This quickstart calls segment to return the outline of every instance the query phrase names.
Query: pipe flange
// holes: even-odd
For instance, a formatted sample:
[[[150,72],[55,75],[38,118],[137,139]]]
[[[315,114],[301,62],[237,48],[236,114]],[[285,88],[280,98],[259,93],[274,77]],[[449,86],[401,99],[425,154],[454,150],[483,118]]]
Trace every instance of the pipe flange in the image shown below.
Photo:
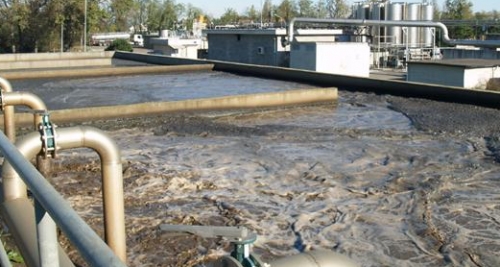
[[[57,147],[56,142],[56,133],[55,128],[57,127],[56,125],[51,123],[50,120],[49,115],[48,113],[39,114],[42,116],[42,121],[39,126],[39,130],[41,135],[42,147],[42,151],[41,151],[45,159],[49,156],[53,158],[57,157],[56,156],[56,151]]]

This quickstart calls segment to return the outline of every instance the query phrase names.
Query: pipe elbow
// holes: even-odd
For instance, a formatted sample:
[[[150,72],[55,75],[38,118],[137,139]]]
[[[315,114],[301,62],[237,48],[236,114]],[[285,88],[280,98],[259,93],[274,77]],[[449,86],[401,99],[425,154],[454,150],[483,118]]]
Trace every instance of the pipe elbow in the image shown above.
[[[81,143],[81,146],[93,149],[98,153],[101,159],[104,163],[121,164],[121,157],[119,148],[116,144],[106,133],[99,129],[91,127],[85,126],[79,126],[75,127],[67,128],[57,132],[57,134],[63,141],[67,137],[74,137],[78,138]],[[62,146],[66,145],[64,141],[61,145]],[[75,148],[74,147],[65,147],[68,148]]]
[[[11,85],[9,81],[1,77],[0,78],[0,86],[3,91],[8,92],[12,92],[13,90]]]

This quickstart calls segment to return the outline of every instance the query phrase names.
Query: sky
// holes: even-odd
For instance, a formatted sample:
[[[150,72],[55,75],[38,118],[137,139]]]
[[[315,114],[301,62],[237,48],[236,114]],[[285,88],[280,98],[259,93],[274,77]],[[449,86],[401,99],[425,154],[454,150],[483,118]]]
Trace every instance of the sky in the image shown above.
[[[227,8],[231,8],[235,9],[239,13],[244,13],[249,6],[253,5],[257,8],[260,7],[264,0],[206,0],[178,0],[175,2],[180,3],[187,4],[189,3],[196,7],[200,8],[210,15],[216,17],[220,17],[224,13]],[[473,8],[475,12],[484,11],[490,11],[494,9],[500,9],[500,6],[496,6],[492,3],[497,3],[497,0],[469,0],[474,4]],[[412,3],[423,2],[418,0],[395,0],[394,2],[403,2]],[[272,0],[273,4],[279,4],[282,0]],[[441,8],[445,0],[437,0]],[[358,0],[348,0],[347,2],[351,4],[354,2],[361,2]],[[315,0],[312,2],[316,2]]]

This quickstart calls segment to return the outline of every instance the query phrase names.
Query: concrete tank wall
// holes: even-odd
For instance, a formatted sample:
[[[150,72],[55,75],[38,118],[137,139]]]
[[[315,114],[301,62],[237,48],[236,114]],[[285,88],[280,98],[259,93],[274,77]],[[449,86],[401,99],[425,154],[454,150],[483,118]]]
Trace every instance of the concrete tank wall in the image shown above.
[[[214,71],[223,71],[237,74],[254,76],[262,78],[266,78],[307,83],[312,85],[328,87],[334,86],[347,90],[366,92],[374,92],[378,94],[388,94],[409,97],[414,97],[459,103],[478,105],[500,109],[500,93],[489,91],[465,90],[462,88],[451,87],[442,85],[405,82],[392,80],[384,80],[352,76],[331,74],[309,71],[269,66],[261,66],[219,61],[206,61],[198,60],[199,64],[203,62],[214,64]],[[164,65],[181,64],[183,60],[190,64],[194,61],[162,56],[143,55],[125,52],[116,52],[115,57],[120,59],[135,60],[151,63],[161,61]]]

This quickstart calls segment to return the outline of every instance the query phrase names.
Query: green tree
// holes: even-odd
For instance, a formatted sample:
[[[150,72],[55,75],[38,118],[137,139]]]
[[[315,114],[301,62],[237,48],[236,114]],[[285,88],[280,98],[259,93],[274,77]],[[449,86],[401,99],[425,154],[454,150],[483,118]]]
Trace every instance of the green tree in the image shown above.
[[[439,21],[441,17],[441,8],[440,8],[437,0],[433,0],[432,2],[433,8],[433,15],[434,21]]]
[[[236,10],[232,8],[227,8],[220,18],[219,23],[222,24],[231,24],[235,25],[239,23],[240,16]]]
[[[276,11],[275,18],[276,16],[278,20],[285,20],[283,21],[288,22],[292,19],[297,16],[298,12],[298,9],[294,1],[290,0],[282,0],[282,2],[277,6]]]
[[[133,52],[133,48],[128,39],[116,39],[104,50],[109,51],[122,51]]]
[[[182,4],[178,4],[173,0],[167,0],[162,3],[157,0],[153,0],[148,6],[147,11],[147,21],[146,25],[149,30],[153,30],[159,32],[162,30],[175,30],[178,25],[178,21],[184,11],[184,7]]]
[[[330,18],[346,18],[349,12],[349,7],[345,1],[346,0],[328,0],[326,1],[326,5],[328,12],[328,14]]]
[[[274,21],[274,8],[272,2],[272,0],[265,0],[263,5],[262,8],[262,13],[263,21],[264,23],[268,23]]]
[[[191,4],[187,4],[187,6],[185,6],[185,11],[184,28],[190,31],[193,30],[193,24],[194,20],[198,19],[202,16],[204,16],[203,11],[199,8],[196,7]]]
[[[128,31],[129,26],[130,24],[128,20],[131,17],[130,14],[133,9],[135,5],[134,0],[111,0],[110,9],[111,18],[114,23],[114,31]]]
[[[315,15],[315,11],[314,6],[312,0],[299,0],[298,3],[298,16],[301,17],[314,17]]]
[[[326,3],[327,5],[327,0],[318,0],[315,6],[315,17],[320,18],[327,18],[328,16],[328,12]]]
[[[472,9],[473,5],[471,1],[465,0],[446,0],[444,6],[441,18],[447,20],[469,20],[473,18],[473,14]],[[449,28],[450,38],[462,39],[473,38],[475,34],[474,29],[470,26],[455,26]]]
[[[258,11],[254,5],[253,5],[246,9],[245,15],[246,15],[248,19],[252,20],[254,23],[259,22],[260,22],[260,19],[261,11]]]

